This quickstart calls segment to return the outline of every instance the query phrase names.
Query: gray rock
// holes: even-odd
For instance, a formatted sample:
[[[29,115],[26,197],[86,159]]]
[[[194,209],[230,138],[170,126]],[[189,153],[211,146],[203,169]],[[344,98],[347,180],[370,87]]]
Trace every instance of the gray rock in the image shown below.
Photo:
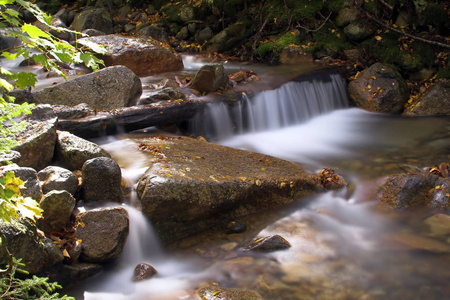
[[[182,6],[182,7],[180,10],[179,16],[182,22],[186,22],[191,20],[193,19],[195,14],[194,9],[193,7],[189,6]]]
[[[118,16],[122,18],[124,18],[131,12],[131,8],[130,5],[127,4],[123,6],[118,10]]]
[[[136,190],[142,204],[142,212],[151,220],[163,243],[169,244],[182,238],[201,232],[213,226],[225,226],[231,220],[266,209],[278,207],[315,192],[317,187],[314,176],[307,173],[299,165],[268,156],[221,146],[188,137],[169,137],[163,138],[135,139],[141,150],[154,157],[148,169],[139,181]],[[162,164],[158,162],[162,156],[167,160]]]
[[[149,22],[149,26],[139,27],[135,30],[137,31],[136,36],[146,38],[151,38],[164,43],[169,43],[169,38],[168,34],[164,31],[164,29],[159,26],[152,25]]]
[[[120,65],[128,67],[135,73],[139,75],[153,73],[179,70],[183,68],[183,63],[181,57],[172,50],[164,47],[147,39],[141,38],[131,38],[118,35],[107,35],[105,36],[101,36],[86,38],[91,41],[102,45],[106,48],[109,54],[105,55],[101,57],[107,66]]]
[[[122,201],[121,188],[121,170],[117,163],[113,159],[105,157],[98,157],[86,161],[82,168],[82,189],[84,201],[89,202],[97,201],[102,202],[115,202],[119,203]]]
[[[415,103],[405,111],[404,115],[419,116],[447,115],[450,115],[450,82],[439,82],[433,84]]]
[[[336,26],[340,27],[344,27],[348,25],[352,22],[358,20],[359,17],[360,19],[361,11],[357,6],[352,6],[350,7],[345,7],[341,9],[336,17],[335,22]]]
[[[225,72],[224,65],[216,64],[214,65],[206,65],[201,67],[197,72],[192,82],[191,87],[201,93],[201,94],[214,92],[218,90],[227,86],[229,82],[228,76]]]
[[[56,140],[56,132],[57,118],[50,105],[37,105],[32,111],[32,115],[26,116],[29,122],[29,125],[23,132],[19,133],[18,138],[19,143],[13,149],[21,154],[20,158],[17,162],[18,165],[24,167],[30,167],[36,170],[40,170],[50,164],[53,156]]]
[[[0,176],[4,176],[6,172],[10,171],[14,172],[15,176],[20,178],[24,183],[24,188],[20,189],[21,195],[25,197],[30,197],[38,202],[42,199],[43,193],[41,189],[36,170],[32,168],[26,167],[20,167],[15,164],[11,164],[1,169]]]
[[[274,235],[270,236],[258,239],[250,244],[246,249],[247,250],[258,251],[275,251],[290,248],[291,246],[289,242],[279,235]]]
[[[209,27],[204,28],[204,29],[196,31],[195,34],[194,38],[197,43],[201,43],[201,44],[207,41],[212,38],[213,34],[213,32],[211,28]]]
[[[128,235],[129,227],[129,221],[127,211],[122,208],[102,208],[88,211],[78,214],[76,220],[76,239],[82,239],[82,248],[81,259],[87,262],[105,262],[119,257],[122,251]]]
[[[422,208],[442,210],[446,210],[450,209],[450,203],[449,199],[446,195],[450,193],[450,180],[425,172],[416,174],[397,174],[384,177],[378,180],[372,191],[368,196],[378,200],[383,206],[398,210],[415,209]]]
[[[40,206],[43,210],[43,219],[39,219],[37,222],[38,227],[45,233],[48,234],[54,231],[61,232],[67,226],[76,203],[75,199],[69,192],[61,190],[53,190],[45,195],[40,202]]]
[[[145,98],[141,98],[139,103],[142,104],[147,104],[152,103],[163,100],[176,100],[181,99],[181,100],[186,98],[185,94],[178,89],[169,87],[170,88],[165,88],[161,90],[156,91],[149,96]]]
[[[78,180],[77,176],[67,169],[55,166],[49,166],[38,172],[37,175],[41,184],[42,192],[45,194],[55,190],[63,190],[68,192],[74,196],[78,189]]]
[[[183,26],[177,34],[176,37],[178,40],[187,40],[189,36],[189,32],[187,26],[184,26],[184,28]]]
[[[101,8],[96,8],[88,7],[77,15],[71,25],[75,30],[81,32],[87,29],[95,29],[106,33],[107,34],[113,34],[113,22],[109,13],[107,9]]]
[[[376,63],[360,73],[356,79],[350,82],[349,87],[350,96],[357,105],[365,109],[373,112],[392,113],[401,113],[406,102],[409,94],[407,86],[400,74],[395,70],[381,63]]]
[[[10,163],[17,163],[19,160],[21,156],[19,152],[17,151],[11,151],[7,153],[3,152],[0,152],[0,166],[5,166],[9,164]]]
[[[33,93],[34,103],[45,103],[55,105],[66,105],[71,106],[83,103],[86,103],[90,108],[100,110],[109,110],[134,105],[142,92],[142,87],[140,79],[131,70],[124,66],[116,66],[103,69],[94,73],[81,76],[71,80],[48,87]]]
[[[7,239],[3,241],[11,254],[17,259],[22,259],[22,263],[26,264],[23,269],[33,274],[40,272],[45,267],[49,267],[63,261],[64,257],[59,248],[50,240],[38,234],[36,224],[32,221],[28,219],[23,219],[19,220],[15,220],[11,223],[7,224],[0,222],[0,230]],[[3,264],[7,262],[6,254],[2,252],[2,247],[0,247],[0,263]]]
[[[99,36],[107,34],[106,33],[102,31],[95,29],[86,29],[82,31],[82,33],[87,35],[91,37],[95,36]]]
[[[356,42],[360,42],[363,41],[368,38],[374,34],[377,28],[377,27],[373,25],[365,19],[358,19],[358,20],[351,23],[347,26],[344,28],[344,32],[347,37],[352,41]]]
[[[89,109],[88,105],[84,103],[75,106],[59,105],[54,105],[52,106],[53,110],[59,119],[73,119],[82,118],[87,116],[94,112],[90,109]]]
[[[226,51],[230,49],[236,45],[240,45],[247,38],[249,34],[247,29],[248,25],[247,23],[239,21],[231,25],[220,32],[210,39],[206,48],[207,53],[218,52],[222,52]]]
[[[81,138],[70,133],[65,131],[57,131],[57,142],[55,152],[55,159],[58,164],[72,171],[76,170],[80,170],[85,162],[90,159],[98,157],[111,157],[109,153],[94,143]]]
[[[149,279],[155,275],[157,274],[157,273],[156,269],[152,266],[146,263],[140,263],[135,267],[134,271],[134,275],[132,279],[134,281],[140,281],[144,280]]]

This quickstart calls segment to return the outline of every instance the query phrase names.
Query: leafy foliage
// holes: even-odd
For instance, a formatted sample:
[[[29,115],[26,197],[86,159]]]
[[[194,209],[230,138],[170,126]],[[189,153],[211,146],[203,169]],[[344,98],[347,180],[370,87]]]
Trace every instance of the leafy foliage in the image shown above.
[[[33,219],[41,217],[41,211],[42,211],[37,202],[29,197],[23,197],[21,194],[20,189],[24,187],[24,182],[20,178],[16,177],[12,171],[7,173],[2,177],[0,179],[0,220],[9,223],[13,219],[17,219],[21,215],[28,218]]]
[[[43,277],[33,276],[32,278],[24,279],[20,279],[16,278],[16,274],[19,273],[28,274],[28,272],[20,268],[24,266],[24,264],[13,258],[13,263],[11,267],[11,270],[7,275],[0,278],[0,298],[7,300],[32,299],[50,299],[73,300],[76,298],[66,296],[60,297],[56,291],[62,288],[58,283],[48,282],[48,277]]]

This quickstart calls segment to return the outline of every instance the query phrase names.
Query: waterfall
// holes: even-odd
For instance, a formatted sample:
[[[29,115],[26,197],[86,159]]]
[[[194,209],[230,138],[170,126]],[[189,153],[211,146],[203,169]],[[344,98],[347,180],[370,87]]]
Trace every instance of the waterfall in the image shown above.
[[[264,91],[250,98],[243,94],[242,100],[229,104],[222,102],[207,103],[205,110],[198,114],[189,124],[189,130],[196,134],[202,135],[208,139],[220,140],[234,135],[249,132],[257,132],[277,129],[297,124],[302,123],[316,116],[330,112],[334,110],[347,107],[348,104],[344,80],[338,74],[331,74],[325,78],[315,78],[301,82],[291,81],[274,90]]]

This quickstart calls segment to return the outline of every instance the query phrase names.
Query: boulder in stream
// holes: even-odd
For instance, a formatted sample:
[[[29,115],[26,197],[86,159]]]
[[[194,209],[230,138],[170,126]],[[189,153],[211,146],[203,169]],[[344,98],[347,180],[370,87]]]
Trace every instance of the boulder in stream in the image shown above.
[[[275,251],[290,248],[291,244],[285,239],[282,236],[278,235],[273,235],[265,237],[256,240],[249,245],[246,249],[247,250],[258,251]]]
[[[229,78],[225,71],[225,68],[220,64],[216,64],[212,65],[206,65],[201,67],[197,72],[193,80],[191,85],[192,89],[196,90],[202,94],[205,94],[217,91],[218,90],[227,86],[229,82]]]
[[[66,191],[58,190],[60,191],[55,190],[48,193],[42,198],[40,202],[40,206],[43,210],[43,218],[37,221],[38,226],[44,233],[48,234],[54,231],[61,232],[68,224],[71,215],[76,203],[76,201],[70,193]]]
[[[115,202],[119,203],[122,201],[121,186],[121,170],[117,163],[113,159],[105,157],[98,157],[96,158],[90,159],[85,162],[82,168],[82,186],[83,200],[87,202]]]
[[[152,73],[174,71],[183,69],[183,63],[181,57],[172,50],[163,46],[158,42],[143,38],[134,38],[117,35],[106,35],[84,38],[90,41],[104,46],[109,54],[101,56],[107,66],[123,65],[129,68],[135,73],[139,75]]]
[[[33,97],[35,103],[43,103],[55,105],[64,105],[73,106],[78,104],[85,103],[91,108],[97,110],[110,110],[135,105],[142,92],[142,87],[140,79],[128,68],[124,66],[115,66],[106,68],[96,72],[81,76],[71,80],[54,85],[32,93]]]
[[[151,157],[152,164],[138,182],[137,192],[142,204],[142,211],[153,223],[163,243],[171,243],[217,225],[225,227],[231,220],[266,209],[272,209],[292,202],[303,196],[311,195],[316,189],[314,176],[309,174],[300,165],[265,155],[226,147],[187,137],[157,136],[159,137],[136,138],[139,148]]]
[[[73,195],[77,192],[78,188],[78,180],[77,176],[67,169],[55,166],[49,166],[38,172],[37,176],[38,176],[42,188],[42,192],[45,194],[51,191],[56,190],[64,190]]]
[[[349,92],[352,99],[360,107],[369,111],[385,113],[401,113],[406,102],[409,94],[407,86],[405,82],[397,71],[390,67],[381,63],[375,63],[375,64],[361,72],[349,85]]]
[[[417,116],[450,115],[450,80],[445,82],[434,83],[428,90],[423,93],[415,103],[405,111],[405,115]]]
[[[55,150],[55,159],[57,163],[71,170],[80,170],[85,162],[90,159],[98,157],[106,157],[111,158],[110,154],[99,146],[91,142],[72,134],[66,131],[57,131],[57,137],[58,137]]]
[[[122,252],[123,248],[128,236],[129,228],[129,220],[127,212],[124,208],[101,208],[84,212],[77,215],[76,222],[76,239],[82,240],[82,248],[81,259],[86,262],[93,262],[95,263],[109,261],[119,257]]]
[[[134,281],[140,281],[144,280],[149,279],[155,275],[157,274],[157,273],[156,269],[152,266],[146,263],[140,263],[135,267],[134,271],[134,275],[132,279]]]
[[[17,165],[24,167],[31,167],[38,171],[49,165],[52,159],[56,141],[56,134],[57,118],[50,105],[39,105],[32,109],[32,114],[25,117],[29,123],[28,127],[17,136],[19,143],[14,148],[14,150],[19,152],[21,156],[17,161]]]

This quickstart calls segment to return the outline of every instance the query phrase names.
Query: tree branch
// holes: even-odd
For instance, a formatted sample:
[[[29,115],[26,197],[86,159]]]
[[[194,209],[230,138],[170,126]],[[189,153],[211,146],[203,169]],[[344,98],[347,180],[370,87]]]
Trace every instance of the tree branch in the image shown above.
[[[399,30],[390,26],[379,20],[366,11],[364,11],[367,17],[382,26],[388,29],[397,33],[414,39],[422,42],[441,47],[450,49],[450,45],[435,41],[425,39]]]

